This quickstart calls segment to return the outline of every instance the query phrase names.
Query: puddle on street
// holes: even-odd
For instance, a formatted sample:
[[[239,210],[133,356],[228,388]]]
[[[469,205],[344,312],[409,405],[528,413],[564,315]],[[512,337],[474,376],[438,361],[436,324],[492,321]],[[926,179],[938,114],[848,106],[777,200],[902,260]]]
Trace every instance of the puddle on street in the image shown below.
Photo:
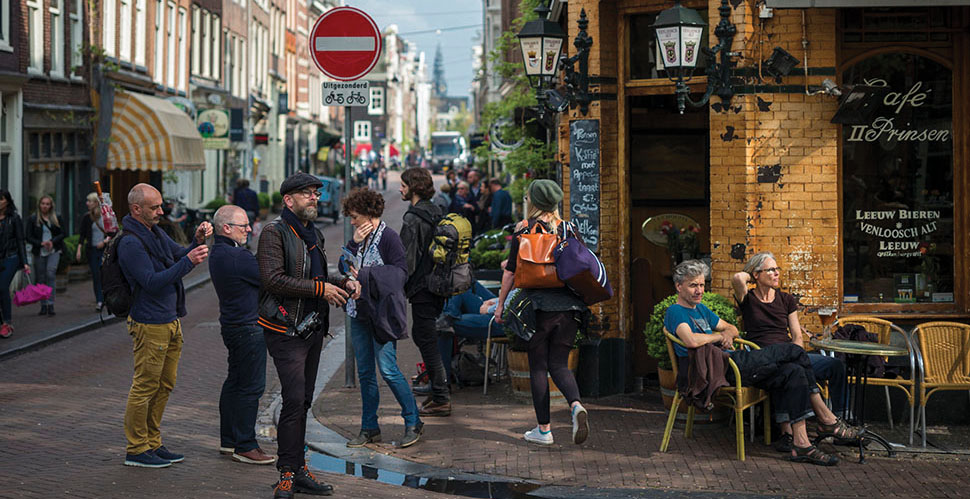
[[[540,485],[520,482],[502,481],[494,482],[422,477],[404,474],[348,461],[317,452],[311,452],[310,467],[328,472],[349,475],[366,478],[389,484],[466,497],[504,499],[532,499],[528,492],[538,489]]]

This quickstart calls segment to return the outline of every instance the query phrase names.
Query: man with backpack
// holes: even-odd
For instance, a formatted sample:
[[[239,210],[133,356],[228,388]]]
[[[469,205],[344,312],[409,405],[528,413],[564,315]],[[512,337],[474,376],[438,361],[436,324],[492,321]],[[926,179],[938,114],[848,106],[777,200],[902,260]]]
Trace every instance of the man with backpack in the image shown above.
[[[400,192],[403,200],[411,204],[404,216],[400,235],[406,250],[408,278],[405,284],[405,293],[411,305],[412,315],[412,328],[411,335],[420,352],[431,381],[431,394],[422,404],[419,412],[420,416],[451,416],[450,396],[445,368],[437,344],[437,334],[435,323],[443,308],[444,298],[431,292],[428,286],[428,276],[432,274],[434,264],[429,247],[442,214],[430,200],[434,193],[433,181],[429,172],[422,168],[410,168],[402,173]]]
[[[170,451],[161,443],[160,426],[165,407],[176,380],[177,369],[183,341],[180,319],[186,315],[183,277],[209,256],[204,240],[214,232],[210,223],[204,221],[196,231],[193,244],[186,249],[178,245],[157,225],[163,214],[161,193],[152,186],[142,183],[134,186],[128,194],[130,214],[122,220],[124,231],[116,242],[117,262],[130,289],[130,309],[128,313],[128,329],[134,344],[134,373],[126,407],[124,424],[127,443],[125,465],[138,467],[161,468],[183,460],[185,456]],[[110,304],[115,302],[116,287],[105,287],[106,299]]]

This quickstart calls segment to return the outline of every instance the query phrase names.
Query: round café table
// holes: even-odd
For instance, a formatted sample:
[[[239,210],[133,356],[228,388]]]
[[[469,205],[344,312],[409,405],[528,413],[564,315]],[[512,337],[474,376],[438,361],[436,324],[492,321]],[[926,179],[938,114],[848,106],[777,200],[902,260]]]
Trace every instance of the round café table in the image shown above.
[[[852,424],[865,428],[864,437],[859,440],[860,463],[865,463],[864,446],[864,441],[869,440],[877,443],[884,447],[888,453],[889,457],[895,457],[895,451],[892,445],[883,437],[865,427],[865,389],[868,382],[868,358],[873,355],[884,356],[907,356],[909,352],[907,348],[873,342],[827,338],[825,339],[811,339],[810,344],[817,349],[846,354],[846,363],[847,383],[854,378],[854,394],[852,398],[854,403],[853,417]],[[845,392],[846,402],[845,407],[849,408],[849,390]]]

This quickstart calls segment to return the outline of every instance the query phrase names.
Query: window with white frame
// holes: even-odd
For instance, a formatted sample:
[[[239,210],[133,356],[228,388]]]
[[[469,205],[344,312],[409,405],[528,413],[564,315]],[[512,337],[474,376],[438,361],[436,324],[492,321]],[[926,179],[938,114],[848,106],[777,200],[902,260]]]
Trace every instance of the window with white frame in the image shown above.
[[[51,58],[51,65],[50,72],[51,76],[63,77],[65,73],[64,68],[64,19],[63,15],[64,11],[64,0],[51,0],[49,9],[50,17],[50,36]]]
[[[164,53],[164,3],[160,1],[156,2],[155,25],[155,41],[153,53],[154,61],[154,69],[153,76],[155,81],[159,83],[163,83],[163,61],[165,60]]]
[[[369,142],[371,139],[371,121],[354,121],[354,140],[356,141]]]
[[[74,8],[70,15],[71,31],[71,55],[72,77],[79,77],[78,73],[80,68],[83,64],[82,52],[83,48],[83,34],[82,30],[83,16],[83,0],[73,0]],[[3,0],[5,6],[8,0]]]
[[[13,152],[12,134],[10,133],[13,129],[10,123],[10,116],[14,114],[13,110],[14,100],[10,95],[0,93],[0,188],[5,189],[10,189],[10,178],[11,156]]]
[[[168,87],[174,88],[176,83],[176,4],[170,1],[168,4],[167,48],[166,59],[167,63],[166,72],[166,81]]]
[[[201,64],[200,75],[208,77],[210,74],[210,57],[211,43],[209,42],[211,26],[210,12],[203,10],[201,16],[200,32],[201,46]]]
[[[0,0],[0,50],[11,52],[13,49],[10,43],[10,6],[11,0]]]
[[[144,67],[146,63],[146,30],[146,0],[135,0],[135,48],[134,63],[139,66]]]
[[[43,73],[43,44],[44,40],[42,2],[39,0],[27,0],[27,27],[29,62],[28,72],[35,73]]]
[[[191,74],[195,75],[199,75],[201,66],[200,59],[201,50],[200,35],[201,12],[197,6],[193,5],[192,8],[192,24],[191,28],[192,32],[191,55]]]
[[[373,115],[380,115],[384,114],[384,88],[378,87],[373,87],[369,89],[370,97],[370,101],[368,107],[368,114]]]
[[[213,14],[212,18],[211,35],[210,39],[212,46],[212,61],[210,75],[213,79],[218,80],[220,77],[220,69],[221,60],[220,56],[222,48],[221,47],[221,38],[220,36],[222,32],[221,23],[219,16]]]
[[[188,14],[186,8],[179,8],[179,22],[178,45],[178,71],[177,88],[187,91],[187,79],[186,74],[189,68],[188,59],[186,31],[187,32],[186,26],[188,19]]]
[[[119,54],[119,58],[124,61],[131,62],[132,28],[132,21],[131,0],[120,0],[120,6],[119,15],[120,19]]]
[[[238,61],[237,66],[237,80],[239,83],[237,90],[237,97],[244,97],[248,92],[244,85],[246,73],[246,41],[242,38],[238,39],[239,48],[237,57]]]
[[[111,56],[115,56],[116,38],[116,0],[104,0],[103,11],[103,48],[106,55]]]

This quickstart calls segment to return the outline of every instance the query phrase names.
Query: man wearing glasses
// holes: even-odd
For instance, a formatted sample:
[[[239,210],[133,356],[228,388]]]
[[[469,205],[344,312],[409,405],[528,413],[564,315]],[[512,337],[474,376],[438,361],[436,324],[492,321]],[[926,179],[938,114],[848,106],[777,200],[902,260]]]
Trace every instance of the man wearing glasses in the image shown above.
[[[259,401],[265,387],[266,346],[262,328],[256,324],[259,287],[259,268],[255,257],[245,246],[251,229],[246,211],[237,205],[225,205],[218,209],[213,218],[215,236],[209,260],[210,275],[219,299],[221,334],[228,351],[228,374],[222,388],[219,404],[220,420],[220,453],[230,455],[234,461],[248,464],[267,465],[275,462],[275,456],[264,453],[256,440],[255,427]]]
[[[280,188],[285,207],[280,217],[266,225],[259,238],[257,258],[261,285],[259,298],[257,323],[263,328],[265,341],[280,379],[283,402],[278,424],[278,468],[281,474],[274,493],[274,498],[292,498],[294,492],[322,495],[331,495],[333,487],[315,480],[305,466],[304,447],[307,413],[311,406],[318,365],[324,337],[329,327],[329,305],[344,306],[349,295],[344,286],[354,290],[358,283],[336,276],[328,276],[323,234],[313,225],[317,215],[318,189],[323,185],[315,176],[298,172],[285,179]]]

